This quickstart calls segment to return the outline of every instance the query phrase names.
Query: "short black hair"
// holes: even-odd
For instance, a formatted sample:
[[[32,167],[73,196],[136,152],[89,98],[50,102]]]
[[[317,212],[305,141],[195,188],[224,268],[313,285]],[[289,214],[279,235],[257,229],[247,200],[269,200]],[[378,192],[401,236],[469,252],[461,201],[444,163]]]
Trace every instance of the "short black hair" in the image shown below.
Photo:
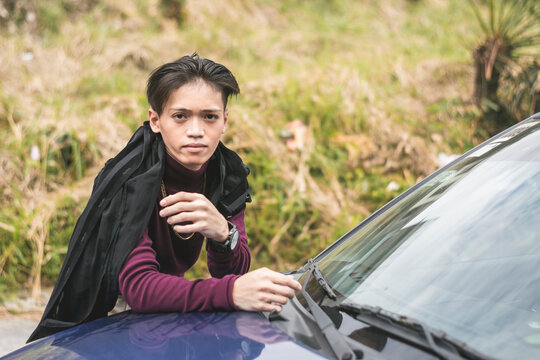
[[[228,100],[232,95],[237,95],[240,91],[238,84],[233,74],[224,66],[208,59],[202,58],[196,53],[190,56],[184,56],[175,61],[161,65],[152,71],[148,79],[146,92],[148,101],[153,110],[160,115],[171,93],[175,90],[188,83],[201,79],[221,92],[224,106],[226,108]]]

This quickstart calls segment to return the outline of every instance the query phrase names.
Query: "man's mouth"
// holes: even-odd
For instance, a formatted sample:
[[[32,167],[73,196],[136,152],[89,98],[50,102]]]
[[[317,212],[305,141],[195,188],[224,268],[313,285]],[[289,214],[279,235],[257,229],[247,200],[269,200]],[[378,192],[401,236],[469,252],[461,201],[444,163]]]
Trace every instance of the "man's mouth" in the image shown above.
[[[198,143],[191,143],[183,146],[185,149],[191,152],[197,152],[201,151],[206,148],[206,145]]]

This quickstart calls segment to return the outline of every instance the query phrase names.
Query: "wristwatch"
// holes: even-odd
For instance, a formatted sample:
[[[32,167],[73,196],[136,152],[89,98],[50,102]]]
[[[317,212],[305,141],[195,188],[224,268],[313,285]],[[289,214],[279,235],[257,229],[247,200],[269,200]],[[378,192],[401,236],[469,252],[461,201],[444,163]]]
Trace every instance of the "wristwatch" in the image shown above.
[[[209,247],[213,250],[217,252],[225,253],[231,251],[236,247],[239,237],[239,233],[237,228],[234,224],[229,221],[227,221],[229,229],[229,233],[228,236],[224,242],[220,242],[212,239],[207,239],[207,243]]]

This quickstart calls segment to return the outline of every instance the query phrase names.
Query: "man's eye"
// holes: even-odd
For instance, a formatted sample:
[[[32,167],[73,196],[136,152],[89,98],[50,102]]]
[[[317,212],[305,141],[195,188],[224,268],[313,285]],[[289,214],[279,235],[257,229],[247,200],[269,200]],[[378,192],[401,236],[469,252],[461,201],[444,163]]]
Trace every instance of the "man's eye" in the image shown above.
[[[218,115],[214,114],[207,114],[206,118],[210,120],[217,120],[219,118]]]
[[[185,114],[179,113],[180,114],[175,114],[174,113],[173,118],[178,119],[184,119],[186,118]]]

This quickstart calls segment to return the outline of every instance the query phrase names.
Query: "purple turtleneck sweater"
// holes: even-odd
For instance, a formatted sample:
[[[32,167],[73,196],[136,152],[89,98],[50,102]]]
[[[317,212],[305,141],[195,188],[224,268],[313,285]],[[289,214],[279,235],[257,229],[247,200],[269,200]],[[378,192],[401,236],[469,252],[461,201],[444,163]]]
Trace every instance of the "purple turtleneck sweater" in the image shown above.
[[[244,222],[244,209],[228,220],[236,225],[240,235],[236,248],[229,253],[219,253],[207,248],[207,262],[212,278],[206,279],[187,280],[182,275],[198,261],[204,238],[198,232],[188,240],[182,240],[176,236],[165,218],[159,217],[161,194],[156,200],[151,218],[140,242],[127,258],[119,275],[119,286],[121,294],[135,312],[161,312],[178,311],[182,312],[228,310],[236,310],[232,297],[234,280],[249,270],[251,257]],[[208,162],[198,171],[192,171],[184,167],[167,153],[165,171],[163,179],[167,195],[182,191],[203,193],[204,175]],[[186,237],[190,234],[179,234]]]

